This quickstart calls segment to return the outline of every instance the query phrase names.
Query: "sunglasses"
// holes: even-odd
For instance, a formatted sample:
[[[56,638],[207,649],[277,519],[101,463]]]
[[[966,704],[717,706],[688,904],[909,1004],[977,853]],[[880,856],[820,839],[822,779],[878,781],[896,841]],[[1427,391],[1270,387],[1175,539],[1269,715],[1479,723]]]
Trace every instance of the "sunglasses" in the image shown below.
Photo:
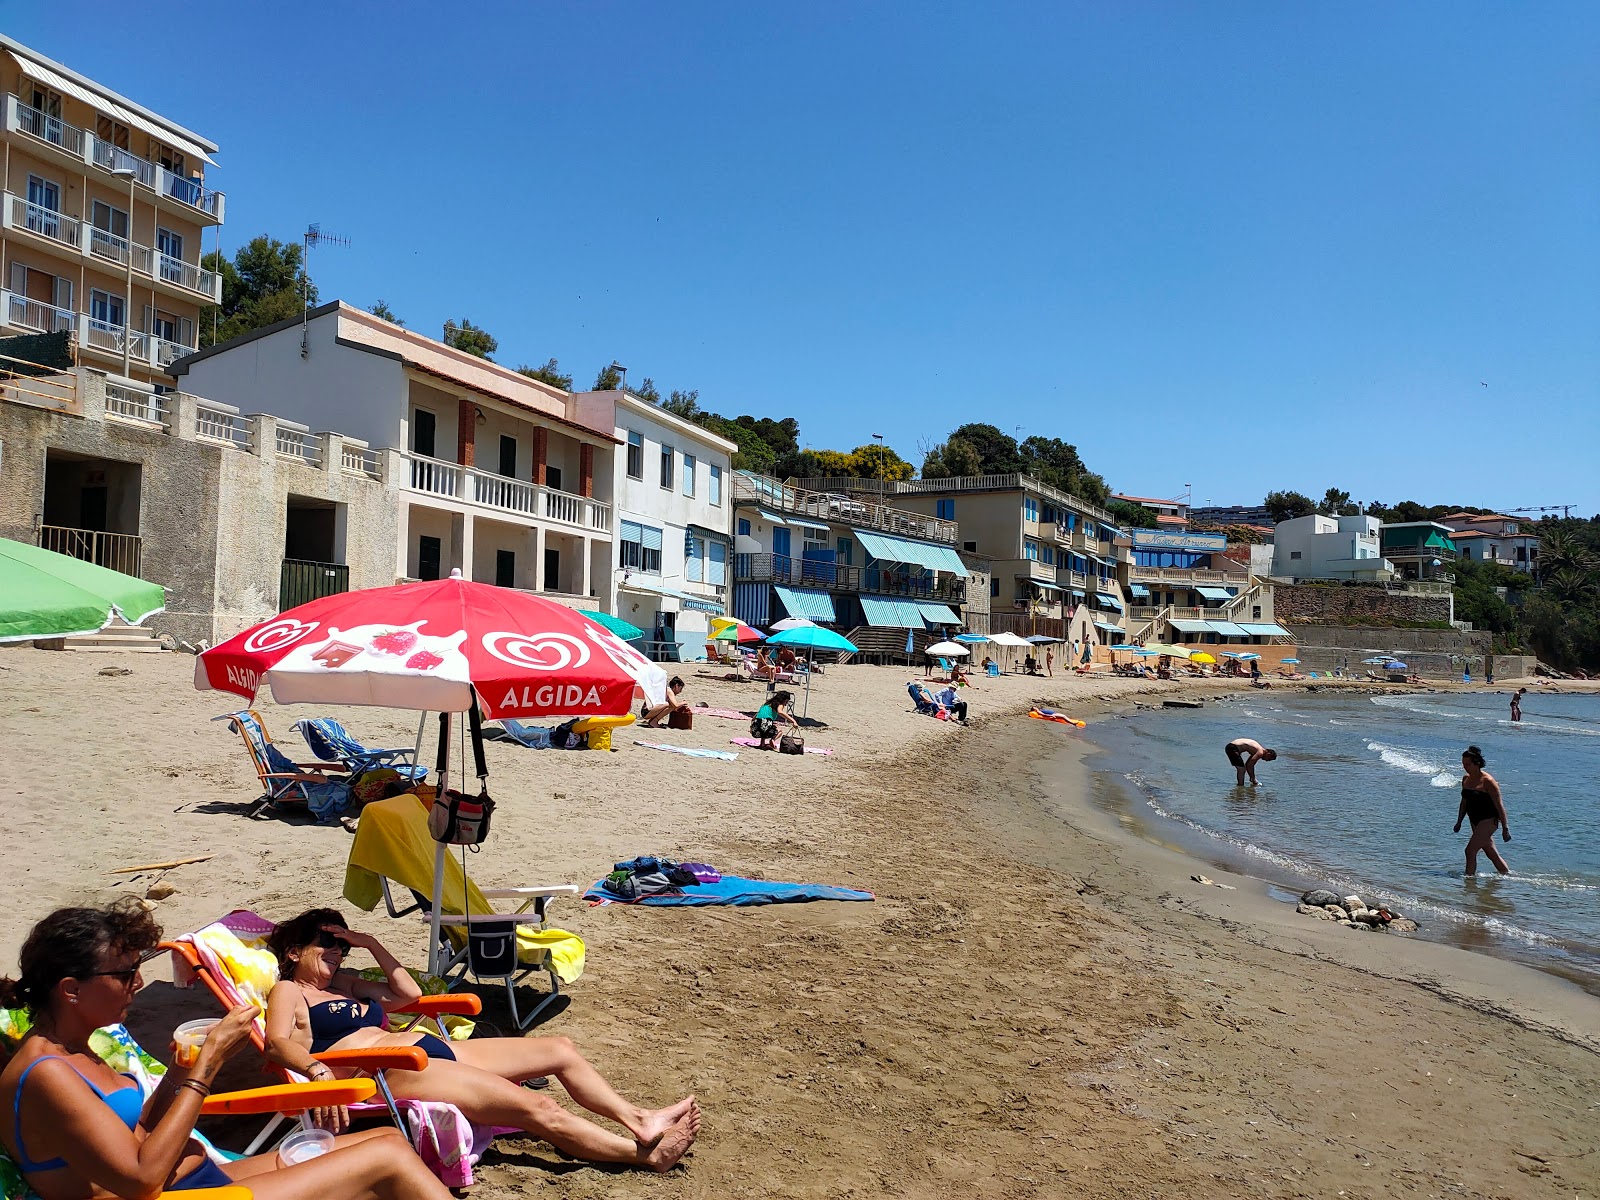
[[[320,931],[316,937],[315,944],[321,948],[330,949],[336,948],[347,955],[351,949],[350,943],[326,931]]]
[[[145,952],[141,954],[135,965],[129,968],[113,971],[99,971],[87,973],[83,978],[92,978],[103,977],[119,980],[125,988],[131,987],[136,976],[144,965],[163,953],[161,949],[157,948]]]

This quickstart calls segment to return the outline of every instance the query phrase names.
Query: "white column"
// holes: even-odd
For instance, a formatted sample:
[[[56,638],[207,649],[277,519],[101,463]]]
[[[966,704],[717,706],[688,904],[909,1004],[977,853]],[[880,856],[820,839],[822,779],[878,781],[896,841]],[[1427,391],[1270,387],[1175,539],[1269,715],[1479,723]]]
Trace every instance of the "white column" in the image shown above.
[[[410,531],[409,519],[412,505],[401,498],[398,503],[398,513],[396,523],[396,562],[395,575],[397,582],[408,575]]]
[[[578,584],[575,590],[579,596],[588,597],[591,589],[592,555],[593,540],[586,537],[578,539],[580,547],[579,555],[580,561],[578,579]]]
[[[529,585],[529,591],[543,591],[544,530],[541,525],[535,524],[526,531],[525,542],[531,565],[525,570],[524,579]]]
[[[460,522],[458,544],[460,567],[463,579],[473,579],[474,528],[475,522],[471,514],[461,514],[458,518]]]

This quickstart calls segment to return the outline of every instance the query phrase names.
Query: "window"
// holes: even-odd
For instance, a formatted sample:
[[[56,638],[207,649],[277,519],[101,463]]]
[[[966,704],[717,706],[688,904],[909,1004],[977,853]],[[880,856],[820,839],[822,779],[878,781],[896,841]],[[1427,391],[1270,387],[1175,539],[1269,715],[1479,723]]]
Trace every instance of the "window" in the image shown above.
[[[108,235],[112,238],[125,240],[128,236],[128,212],[99,200],[94,200],[91,209],[93,230],[99,233]],[[97,253],[102,253],[109,257],[120,256],[120,251],[114,249],[108,238],[93,238],[93,247]]]
[[[955,520],[955,502],[953,498],[936,500],[936,518],[948,520]]]
[[[546,487],[557,491],[562,490],[562,471],[560,467],[546,464]]]
[[[708,498],[711,505],[720,506],[722,502],[722,471],[720,465],[709,465],[709,475]]]
[[[59,185],[30,173],[28,177],[28,199],[25,221],[26,229],[57,240],[62,240]]]
[[[517,441],[515,437],[508,435],[501,435],[499,441],[499,474],[510,479],[516,477],[517,448]]]
[[[1302,551],[1291,551],[1289,556],[1291,560],[1300,560],[1302,556]]]
[[[1035,499],[1031,497],[1024,497],[1024,517],[1026,522],[1037,523],[1039,516],[1039,502]]]
[[[704,575],[702,555],[703,540],[696,538],[692,533],[685,533],[685,580],[692,582],[701,582]]]
[[[515,555],[513,551],[501,549],[496,551],[495,584],[499,587],[512,589],[515,585]]]
[[[707,544],[709,552],[705,582],[718,586],[725,586],[727,579],[727,545],[720,541],[712,541]]]
[[[970,553],[977,553],[978,545],[976,541],[965,541],[963,544],[963,550]]]
[[[661,448],[660,463],[660,488],[671,490],[674,484],[675,458],[675,452],[673,447],[663,444]]]
[[[683,457],[683,469],[682,494],[687,497],[693,497],[695,493],[695,480],[696,460],[694,456],[686,453]]]
[[[660,528],[642,525],[638,522],[623,520],[620,524],[620,560],[623,567],[647,574],[660,575],[661,569],[662,532]]]
[[[90,300],[90,319],[103,327],[123,327],[125,323],[124,297],[92,288]]]
[[[627,431],[627,442],[626,472],[628,477],[642,480],[644,468],[643,439],[640,433],[633,431]]]
[[[182,277],[183,240],[182,236],[159,226],[157,232],[157,248],[160,259],[160,272],[163,279],[170,282],[180,282]]]
[[[1024,556],[1027,561],[1037,561],[1039,557],[1039,545],[1035,541],[1029,540],[1025,540],[1024,547]]]
[[[736,525],[736,533],[740,536],[751,536],[751,523],[749,519],[745,518],[738,518]]]
[[[426,410],[418,409],[413,414],[411,425],[412,437],[412,453],[428,457],[435,457],[436,429],[436,415]]]
[[[1252,620],[1260,621],[1261,617],[1262,611],[1262,606],[1258,605],[1252,605]]]
[[[1517,546],[1515,552],[1516,562],[1527,562],[1527,546]]]
[[[852,564],[853,558],[853,539],[849,537],[838,537],[836,544],[836,561],[840,564],[848,566]]]
[[[990,584],[990,592],[991,598],[998,598],[1000,593],[1000,581],[998,577],[991,577]]]
[[[1055,555],[1054,548],[1048,545],[1044,545],[1041,549],[1041,561],[1048,565],[1055,565]]]

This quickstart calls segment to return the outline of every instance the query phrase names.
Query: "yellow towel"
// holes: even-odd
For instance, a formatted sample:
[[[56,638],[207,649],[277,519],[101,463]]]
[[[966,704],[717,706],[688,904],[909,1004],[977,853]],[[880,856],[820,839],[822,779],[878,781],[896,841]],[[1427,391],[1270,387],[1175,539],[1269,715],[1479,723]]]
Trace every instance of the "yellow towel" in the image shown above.
[[[367,805],[362,812],[347,864],[344,895],[350,902],[369,912],[382,900],[380,876],[431,898],[436,844],[427,829],[427,811],[420,801],[408,794]],[[556,975],[566,984],[575,981],[584,970],[585,947],[580,937],[565,931],[518,926],[519,960],[526,962],[549,952]],[[446,854],[442,908],[445,913],[493,914],[495,910],[477,887],[464,877],[459,860]],[[460,936],[459,929],[451,929],[452,941]]]
[[[279,980],[278,961],[269,950],[249,947],[230,930],[219,925],[210,925],[192,935],[195,942],[200,943],[220,960],[235,988],[244,999],[265,1011],[267,996]]]

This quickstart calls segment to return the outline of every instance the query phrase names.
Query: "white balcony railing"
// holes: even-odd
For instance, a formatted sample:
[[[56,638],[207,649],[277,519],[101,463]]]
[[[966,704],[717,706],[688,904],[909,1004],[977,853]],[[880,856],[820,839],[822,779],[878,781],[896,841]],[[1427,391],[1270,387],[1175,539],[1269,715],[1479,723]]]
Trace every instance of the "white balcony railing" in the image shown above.
[[[92,160],[94,164],[108,171],[132,171],[137,182],[148,188],[155,189],[158,168],[155,164],[97,137],[92,137]]]
[[[381,478],[381,473],[378,453],[372,449],[351,444],[344,444],[341,449],[341,469],[348,473],[364,475],[373,478]]]
[[[321,465],[321,439],[303,426],[287,422],[280,418],[276,427],[275,446],[277,456],[294,460],[316,468]]]
[[[253,441],[251,424],[236,407],[209,400],[199,399],[196,406],[196,438],[243,450],[250,449]]]
[[[148,335],[139,331],[128,331],[125,326],[90,317],[86,322],[85,345],[93,349],[120,355],[124,352],[124,338],[128,341],[127,352],[129,358],[144,363],[148,362],[150,350]]]
[[[6,302],[4,309],[6,324],[46,333],[64,332],[72,329],[77,318],[74,312],[45,304],[16,293],[5,292]]]
[[[105,388],[105,409],[107,417],[167,428],[169,423],[166,398],[144,390],[107,381]]]
[[[90,136],[83,130],[39,109],[24,105],[19,102],[16,107],[15,124],[18,130],[40,140],[58,147],[71,155],[82,157],[86,137]]]
[[[500,511],[571,526],[593,532],[608,532],[612,529],[611,506],[595,499],[416,454],[404,454],[409,463],[410,490],[479,505]]]
[[[80,242],[80,223],[78,219],[56,210],[31,202],[19,195],[6,193],[7,225],[13,229],[23,230],[78,250]]]

